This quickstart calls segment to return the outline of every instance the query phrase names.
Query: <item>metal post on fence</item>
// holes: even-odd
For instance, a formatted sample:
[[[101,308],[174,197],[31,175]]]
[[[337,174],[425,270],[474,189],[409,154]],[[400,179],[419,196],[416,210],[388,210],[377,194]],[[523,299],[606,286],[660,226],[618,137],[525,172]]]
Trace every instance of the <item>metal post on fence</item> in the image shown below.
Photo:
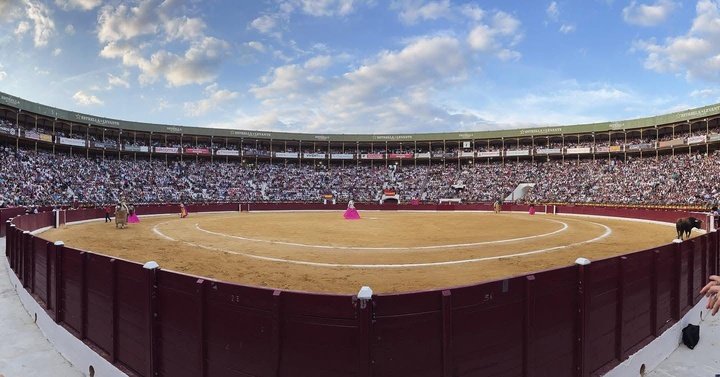
[[[676,246],[676,249],[674,253],[674,259],[673,263],[675,268],[674,275],[672,291],[673,304],[672,307],[672,318],[676,321],[680,320],[681,304],[681,294],[680,290],[681,280],[681,275],[682,268],[681,264],[682,256],[682,240],[674,239],[673,242]]]
[[[10,252],[8,259],[11,269],[13,269],[14,265],[14,256],[17,251],[17,241],[18,243],[17,236],[17,230],[15,225],[11,224],[9,229],[11,234],[12,234],[10,240],[9,246]]]
[[[577,375],[583,377],[589,376],[586,360],[587,348],[587,338],[586,340],[588,295],[586,294],[588,278],[588,267],[591,263],[590,259],[582,258],[577,258],[574,264],[578,267],[577,284],[577,302],[576,325],[576,356],[575,354]]]
[[[272,344],[270,357],[273,365],[270,375],[275,377],[280,376],[280,369],[282,342],[281,320],[282,312],[282,291],[278,290],[274,290],[272,296],[273,300],[272,319],[273,324],[272,327]]]
[[[19,270],[22,281],[23,288],[27,288],[29,285],[29,259],[28,255],[32,252],[32,246],[33,242],[32,237],[29,231],[23,231],[23,238],[25,242],[22,249],[20,251],[20,270]]]
[[[62,291],[61,293],[62,285],[62,256],[64,248],[64,241],[56,241],[53,246],[54,246],[54,257],[53,261],[54,263],[55,279],[54,283],[55,285],[54,290],[55,296],[54,315],[54,319],[56,323],[60,323],[62,318],[61,317],[61,299]],[[47,277],[50,279],[50,276]]]
[[[372,320],[372,298],[373,292],[371,288],[367,286],[362,286],[357,295],[358,302],[357,309],[358,307],[359,329],[360,334],[358,343],[359,347],[358,353],[359,367],[359,377],[371,377],[372,375],[370,344]]]
[[[443,359],[443,377],[452,377],[453,354],[452,349],[452,296],[452,290],[442,290],[442,337]]]
[[[625,275],[626,264],[628,257],[623,256],[618,259],[619,267],[619,275],[617,281],[617,288],[616,295],[617,299],[616,312],[615,356],[619,362],[622,362],[624,358],[624,353],[625,345],[623,341],[623,334],[625,330],[623,318],[624,307]]]
[[[5,251],[8,257],[8,263],[10,263],[10,269],[14,268],[15,258],[15,254],[17,251],[17,236],[15,226],[15,224],[10,224],[10,226],[7,230],[7,239],[5,243],[7,245],[7,249]]]
[[[146,282],[147,324],[147,348],[146,353],[147,367],[146,376],[151,377],[158,376],[156,342],[157,331],[156,327],[158,314],[157,311],[157,272],[160,266],[154,261],[149,261],[142,266],[145,270]]]
[[[534,275],[530,275],[525,278],[526,285],[525,288],[525,310],[523,330],[523,377],[529,377],[533,375],[535,370],[534,361],[534,354],[533,349],[534,345],[533,338],[533,330],[532,332],[535,316],[535,290],[534,286],[536,277]]]
[[[10,230],[11,224],[11,220],[6,220],[5,231],[5,235],[6,241],[5,239],[6,247],[5,252],[6,258],[9,257],[10,253],[10,248],[11,242],[10,244],[11,237]]]
[[[207,377],[206,365],[205,362],[207,353],[205,340],[206,336],[206,328],[205,323],[206,319],[205,308],[206,303],[205,290],[205,279],[197,279],[195,292],[197,295],[197,314],[198,319],[197,323],[198,335],[197,345],[198,343],[199,363],[199,377]]]

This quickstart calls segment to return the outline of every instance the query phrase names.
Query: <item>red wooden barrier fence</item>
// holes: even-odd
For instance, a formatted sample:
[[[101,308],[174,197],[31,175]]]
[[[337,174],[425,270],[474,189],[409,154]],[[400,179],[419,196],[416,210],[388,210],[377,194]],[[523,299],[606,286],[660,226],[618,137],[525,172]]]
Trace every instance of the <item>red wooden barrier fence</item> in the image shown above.
[[[12,269],[53,319],[110,361],[133,376],[378,376],[569,376],[582,377],[598,375],[614,367],[670,327],[702,297],[697,293],[709,274],[718,272],[718,233],[711,233],[677,244],[673,244],[612,258],[471,286],[432,291],[374,296],[368,303],[351,296],[281,291],[219,282],[161,270],[145,269],[142,265],[53,244],[25,232],[53,225],[52,213],[15,217],[6,237],[6,255]],[[679,212],[590,207],[561,207],[558,212],[671,220],[686,214]],[[343,208],[341,206],[250,204],[250,210]],[[102,210],[68,211],[68,222],[104,217]],[[138,207],[139,214],[176,213],[177,205]],[[237,204],[190,206],[191,211],[239,210]],[[457,206],[431,206],[443,210],[457,210]]]

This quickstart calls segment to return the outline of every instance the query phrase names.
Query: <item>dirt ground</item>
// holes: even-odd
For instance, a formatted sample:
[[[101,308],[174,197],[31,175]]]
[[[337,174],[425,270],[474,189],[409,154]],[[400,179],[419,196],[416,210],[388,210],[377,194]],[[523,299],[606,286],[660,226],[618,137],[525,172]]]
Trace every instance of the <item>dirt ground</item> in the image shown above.
[[[474,212],[368,212],[361,212],[362,220],[353,221],[343,220],[341,212],[270,212],[195,214],[181,220],[177,215],[142,217],[140,224],[132,224],[126,229],[118,229],[100,220],[47,231],[41,236],[51,241],[63,240],[68,247],[96,252],[142,263],[153,259],[164,269],[247,285],[315,292],[356,293],[362,285],[368,285],[377,293],[402,292],[466,285],[569,265],[579,257],[596,260],[667,244],[676,236],[674,226],[623,220],[587,217]]]

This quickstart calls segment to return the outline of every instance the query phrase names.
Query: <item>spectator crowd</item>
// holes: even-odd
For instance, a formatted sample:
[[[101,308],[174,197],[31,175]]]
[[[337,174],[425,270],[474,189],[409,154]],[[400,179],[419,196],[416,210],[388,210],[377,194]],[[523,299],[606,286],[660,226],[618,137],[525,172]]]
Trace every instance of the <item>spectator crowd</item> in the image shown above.
[[[224,202],[237,201],[266,202],[319,202],[323,194],[332,194],[340,201],[372,202],[380,200],[384,188],[393,188],[400,196],[403,203],[415,198],[425,202],[436,202],[442,198],[459,198],[466,202],[490,202],[504,199],[521,183],[535,183],[534,187],[524,199],[535,202],[710,205],[720,202],[720,153],[690,154],[621,160],[599,160],[493,163],[432,165],[376,167],[362,166],[324,166],[261,163],[249,166],[236,162],[137,160],[105,159],[21,149],[0,145],[0,206],[24,206],[80,203],[93,204],[114,203],[121,197],[133,203],[198,202]]]

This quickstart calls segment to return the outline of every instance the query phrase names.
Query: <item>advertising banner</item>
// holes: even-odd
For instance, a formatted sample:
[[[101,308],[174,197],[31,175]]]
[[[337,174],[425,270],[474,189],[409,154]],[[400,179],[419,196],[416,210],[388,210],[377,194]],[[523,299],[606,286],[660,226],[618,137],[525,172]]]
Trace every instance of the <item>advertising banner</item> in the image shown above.
[[[430,152],[425,152],[421,153],[417,153],[416,156],[415,154],[416,158],[430,158],[431,155]]]
[[[177,147],[155,147],[154,149],[155,153],[170,154],[178,154],[179,152],[179,148]]]
[[[706,139],[706,135],[701,135],[703,136],[692,136],[687,138],[687,143],[690,144],[705,143],[707,138]]]
[[[346,160],[351,160],[354,158],[354,154],[340,153],[335,153],[331,154],[331,159]]]
[[[388,158],[393,159],[411,159],[415,156],[414,155],[413,153],[392,153],[388,155]]]
[[[596,147],[596,153],[605,153],[609,152],[609,147],[605,146],[600,146],[602,147]]]
[[[218,149],[215,153],[218,156],[239,156],[239,151],[235,150]]]
[[[681,138],[677,138],[672,140],[666,141],[661,141],[659,142],[659,146],[660,148],[667,147],[682,145],[684,144],[684,140]]]
[[[625,149],[627,150],[634,151],[645,150],[650,149],[654,149],[654,145],[651,143],[642,143],[640,144],[626,145]]]
[[[506,156],[528,156],[529,154],[529,150],[508,150],[510,151],[506,151]]]
[[[29,139],[38,140],[40,139],[40,134],[34,131],[33,131],[28,130],[24,131],[24,137]]]
[[[494,152],[478,152],[477,156],[480,157],[498,157],[500,156],[500,152],[498,151]]]
[[[53,139],[51,135],[47,134],[39,133],[38,136],[38,140],[49,142],[52,142]]]
[[[567,151],[566,149],[567,154],[587,154],[591,153],[591,148],[587,147],[578,147],[576,148],[567,148]]]
[[[712,134],[708,136],[708,141],[716,141],[720,140],[720,134]]]
[[[618,152],[622,151],[622,146],[610,146],[609,149],[610,152]]]
[[[475,156],[475,152],[460,152],[460,157],[467,157],[471,158]]]
[[[559,148],[539,148],[541,149],[537,149],[537,154],[545,155],[550,154],[559,154],[561,153],[561,149]]]
[[[310,159],[324,159],[326,158],[326,154],[324,153],[304,153],[303,156],[303,158]]]
[[[275,155],[275,157],[280,158],[291,158],[296,159],[299,157],[299,153],[295,152],[276,152]]]
[[[15,128],[7,126],[1,125],[0,126],[0,132],[11,135],[15,136],[17,131]]]
[[[185,148],[183,152],[187,154],[204,155],[210,155],[211,153],[210,149],[206,148]]]
[[[81,139],[68,138],[64,137],[59,137],[59,143],[64,145],[68,145],[81,147],[85,147],[86,145],[86,141]]]
[[[469,141],[463,141],[462,143],[462,147],[465,148],[470,148],[471,146],[470,147],[471,142]]]
[[[384,159],[384,154],[380,153],[372,153],[368,154],[361,154],[361,159]]]

